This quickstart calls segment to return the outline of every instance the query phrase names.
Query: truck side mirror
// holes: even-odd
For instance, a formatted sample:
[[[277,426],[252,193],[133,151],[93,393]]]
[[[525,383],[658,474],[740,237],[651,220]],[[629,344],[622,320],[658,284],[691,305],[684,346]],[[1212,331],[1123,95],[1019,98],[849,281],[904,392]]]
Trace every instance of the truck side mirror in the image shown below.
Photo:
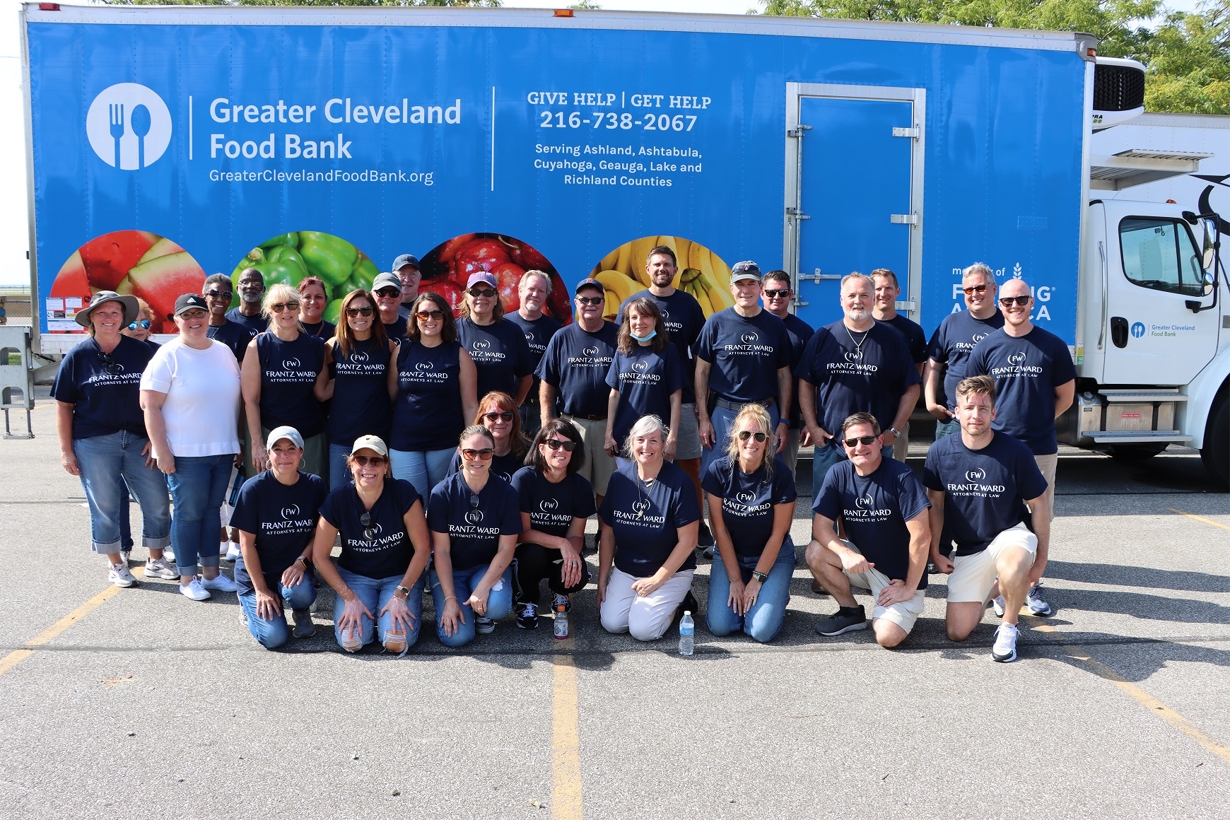
[[[1214,268],[1217,262],[1217,253],[1220,243],[1220,232],[1214,219],[1205,217],[1201,220],[1204,228],[1203,234],[1202,265],[1205,271],[1215,273]]]

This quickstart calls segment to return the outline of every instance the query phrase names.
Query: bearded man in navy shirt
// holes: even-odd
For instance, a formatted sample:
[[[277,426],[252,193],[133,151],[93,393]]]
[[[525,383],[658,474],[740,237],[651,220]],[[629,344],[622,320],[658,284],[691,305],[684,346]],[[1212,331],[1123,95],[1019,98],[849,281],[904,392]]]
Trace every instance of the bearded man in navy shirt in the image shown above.
[[[940,573],[949,574],[946,620],[948,638],[963,642],[978,625],[989,601],[1001,594],[1005,602],[1003,620],[996,633],[991,657],[998,662],[1015,661],[1019,611],[1025,600],[1036,555],[1049,543],[1050,517],[1035,516],[1032,533],[1027,525],[1028,511],[1043,505],[1047,484],[1027,446],[1008,435],[994,432],[996,385],[988,375],[965,378],[956,386],[956,416],[962,430],[959,435],[947,436],[932,444],[924,466],[924,482],[931,505],[931,532],[950,532],[956,548],[951,560],[941,553],[939,540],[931,545],[931,558]]]

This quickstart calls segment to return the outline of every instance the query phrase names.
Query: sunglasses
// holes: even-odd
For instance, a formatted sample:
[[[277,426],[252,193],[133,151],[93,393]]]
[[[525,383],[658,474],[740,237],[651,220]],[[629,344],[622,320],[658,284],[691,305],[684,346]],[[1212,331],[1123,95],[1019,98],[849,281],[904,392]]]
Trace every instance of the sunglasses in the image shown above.
[[[504,411],[500,412],[487,412],[483,417],[488,421],[493,422],[499,420],[506,422],[512,421],[514,414],[509,411]]]
[[[460,451],[465,459],[473,461],[474,460],[489,461],[493,455],[493,448],[487,448],[477,449],[465,448]]]
[[[359,521],[362,527],[364,527],[364,537],[370,540],[375,537],[376,534],[371,526],[371,517],[370,512],[365,511],[360,517]]]
[[[365,467],[369,465],[376,467],[383,466],[387,459],[383,456],[369,456],[357,455],[352,458],[357,465]]]
[[[1023,307],[1029,304],[1033,297],[1030,295],[1021,295],[1013,297],[1001,297],[999,300],[1000,305],[1005,308],[1011,307],[1014,303],[1019,306]]]
[[[791,293],[791,289],[771,290],[766,290],[762,291],[767,298],[783,298],[788,297]]]
[[[417,318],[421,321],[435,321],[443,318],[443,312],[439,310],[424,310],[416,312]]]
[[[392,288],[384,288],[374,292],[376,296],[386,298],[400,298],[401,292]]]
[[[745,442],[750,438],[754,436],[756,442],[763,442],[767,439],[767,435],[763,432],[755,432],[744,430],[738,433],[739,440]]]
[[[483,289],[476,289],[478,288],[467,291],[473,298],[492,298],[497,295],[497,291],[489,288]]]
[[[972,286],[963,288],[963,292],[967,295],[975,293],[982,293],[986,291],[988,286],[985,283],[980,285]]]
[[[362,316],[369,317],[373,314],[374,310],[372,307],[368,306],[367,307],[347,308],[346,311],[347,316],[353,318],[353,317]]]
[[[148,329],[151,327],[151,323],[148,319],[146,320],[134,321],[128,325],[128,329],[134,331],[140,329]]]
[[[112,354],[99,352],[99,356],[105,364],[105,369],[106,373],[113,376],[118,374],[123,371],[123,366],[114,361]]]
[[[469,503],[471,508],[475,509],[479,506],[480,502],[480,498],[477,494],[471,493],[469,497]]]
[[[220,291],[213,290],[206,292],[205,296],[215,298],[226,299],[230,299],[234,296],[232,291]]]
[[[300,301],[291,301],[274,303],[269,306],[269,311],[272,313],[281,313],[286,310],[297,311],[300,305]]]
[[[581,305],[601,305],[604,301],[604,297],[576,297],[576,301]]]
[[[576,443],[570,440],[547,439],[541,442],[553,451],[560,449],[561,447],[567,452],[571,452],[575,449]]]
[[[852,448],[860,444],[866,446],[868,446],[875,442],[878,437],[873,435],[864,436],[844,439],[844,444],[848,447]]]

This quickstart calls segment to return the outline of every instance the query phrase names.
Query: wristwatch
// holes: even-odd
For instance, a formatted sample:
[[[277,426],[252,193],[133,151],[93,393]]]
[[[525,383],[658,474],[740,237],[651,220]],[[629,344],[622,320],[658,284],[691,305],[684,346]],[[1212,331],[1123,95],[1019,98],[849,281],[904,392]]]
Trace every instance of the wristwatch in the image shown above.
[[[305,556],[301,555],[296,558],[296,562],[302,562],[305,568],[308,560]]]
[[[765,573],[757,571],[753,571],[752,576],[757,580],[763,584],[769,576]]]
[[[899,438],[901,434],[899,430],[898,430],[894,427],[890,427],[888,431],[889,432],[893,432],[894,436]]]
[[[404,586],[398,585],[395,590],[395,597],[398,593],[402,593],[401,600],[406,600],[411,592],[410,588]]]

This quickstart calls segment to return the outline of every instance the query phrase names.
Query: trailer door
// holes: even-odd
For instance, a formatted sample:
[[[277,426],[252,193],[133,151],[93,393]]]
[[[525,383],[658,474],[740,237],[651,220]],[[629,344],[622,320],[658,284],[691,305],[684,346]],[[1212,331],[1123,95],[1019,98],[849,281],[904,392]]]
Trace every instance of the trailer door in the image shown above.
[[[787,84],[787,168],[784,260],[795,281],[797,314],[815,328],[840,319],[839,280],[852,271],[867,273],[876,268],[892,269],[902,288],[897,310],[918,321],[921,277],[921,236],[925,90],[908,88]]]

